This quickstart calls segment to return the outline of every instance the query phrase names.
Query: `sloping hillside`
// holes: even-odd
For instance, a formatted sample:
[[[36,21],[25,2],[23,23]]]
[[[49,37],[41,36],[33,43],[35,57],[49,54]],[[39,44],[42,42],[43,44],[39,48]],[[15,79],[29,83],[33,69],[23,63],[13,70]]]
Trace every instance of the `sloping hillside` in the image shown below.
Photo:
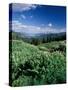
[[[10,85],[12,86],[16,86],[31,85],[51,84],[64,83],[66,82],[66,63],[65,59],[66,59],[63,53],[58,50],[57,50],[53,52],[51,52],[47,50],[49,48],[45,47],[44,46],[45,50],[44,51],[39,48],[39,46],[35,46],[24,42],[20,40],[14,40],[11,42],[10,40],[10,53],[9,51],[10,55],[10,74],[12,77],[12,78],[10,77]],[[11,48],[11,44],[12,42],[12,46]]]

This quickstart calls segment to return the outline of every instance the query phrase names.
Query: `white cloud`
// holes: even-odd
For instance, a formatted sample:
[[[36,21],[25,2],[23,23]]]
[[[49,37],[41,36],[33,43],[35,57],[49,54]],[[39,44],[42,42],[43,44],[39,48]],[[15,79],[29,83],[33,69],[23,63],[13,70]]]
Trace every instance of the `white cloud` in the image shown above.
[[[33,9],[34,9],[38,6],[37,5],[31,4],[27,4],[17,3],[13,3],[12,6],[13,11],[17,12],[26,11]]]
[[[23,13],[21,16],[21,19],[33,18],[32,14],[31,16],[25,16]]]
[[[12,21],[12,30],[16,32],[20,32],[25,33],[29,35],[33,35],[41,33],[47,34],[48,33],[56,33],[65,32],[65,28],[59,29],[61,30],[57,29],[48,27],[42,27],[29,25],[25,25],[18,21]]]
[[[48,26],[51,27],[53,26],[52,23],[49,23]]]
[[[22,14],[21,17],[24,19],[26,19],[26,16]]]

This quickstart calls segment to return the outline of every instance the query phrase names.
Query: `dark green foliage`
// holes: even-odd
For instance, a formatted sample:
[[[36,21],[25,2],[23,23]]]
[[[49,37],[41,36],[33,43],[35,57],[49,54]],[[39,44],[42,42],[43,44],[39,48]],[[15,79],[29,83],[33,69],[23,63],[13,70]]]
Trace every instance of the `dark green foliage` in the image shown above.
[[[31,44],[38,45],[41,43],[41,40],[36,38],[31,38]]]
[[[66,46],[61,44],[59,46],[59,50],[62,51],[66,52]]]
[[[66,33],[64,32],[65,33],[61,33],[55,34],[57,33],[53,34],[44,34],[37,36],[33,37],[35,38],[30,38],[31,42],[30,43],[35,45],[39,45],[39,44],[48,42],[55,41],[66,40]],[[28,39],[28,41],[29,41],[29,40]]]
[[[33,36],[26,35],[23,33],[15,32],[11,31],[10,33],[9,31],[9,39],[12,40],[23,40],[23,41],[34,45],[38,45],[42,43],[47,43],[53,41],[67,40],[66,39],[66,32],[59,33],[49,34],[41,34]]]

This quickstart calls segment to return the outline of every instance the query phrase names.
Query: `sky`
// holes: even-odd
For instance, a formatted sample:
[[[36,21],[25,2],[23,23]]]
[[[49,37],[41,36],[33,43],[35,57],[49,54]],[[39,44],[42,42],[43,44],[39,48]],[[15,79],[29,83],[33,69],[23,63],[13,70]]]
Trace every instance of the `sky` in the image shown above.
[[[25,33],[29,35],[33,35],[41,33],[46,33],[44,34],[51,33],[55,33],[66,32],[66,7],[60,6],[50,6],[46,5],[30,4],[14,3],[12,4],[10,4],[9,9],[9,21],[10,25],[12,22],[12,30],[16,32],[18,32]]]

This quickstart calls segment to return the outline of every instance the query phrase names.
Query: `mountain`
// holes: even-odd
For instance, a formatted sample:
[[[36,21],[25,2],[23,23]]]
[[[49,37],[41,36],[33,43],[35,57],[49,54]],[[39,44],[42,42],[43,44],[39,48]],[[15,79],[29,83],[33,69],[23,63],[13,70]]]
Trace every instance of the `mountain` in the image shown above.
[[[37,42],[35,43],[39,42],[43,43],[53,41],[66,40],[66,32],[56,33],[52,33],[44,34],[42,33],[34,35],[30,35],[18,32],[10,31],[9,34],[9,39],[12,40],[22,40],[29,43]]]

